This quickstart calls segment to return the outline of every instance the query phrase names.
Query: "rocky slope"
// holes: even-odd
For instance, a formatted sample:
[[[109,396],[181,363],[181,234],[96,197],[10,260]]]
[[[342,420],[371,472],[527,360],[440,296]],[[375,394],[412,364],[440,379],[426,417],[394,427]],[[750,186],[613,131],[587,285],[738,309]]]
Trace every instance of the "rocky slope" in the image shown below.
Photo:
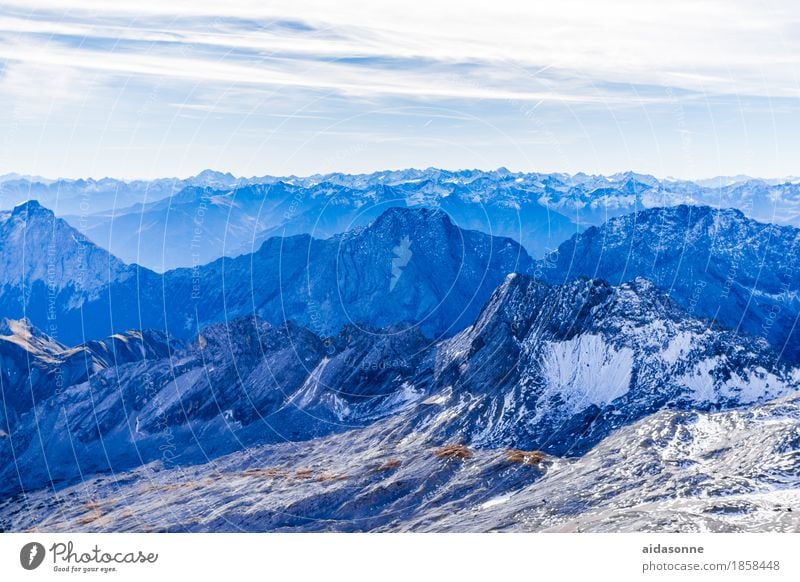
[[[540,449],[556,455],[581,454],[615,429],[662,408],[710,409],[744,404],[790,392],[796,384],[796,372],[773,352],[764,340],[715,329],[685,313],[647,281],[640,279],[615,287],[599,280],[580,279],[555,288],[528,277],[512,274],[495,293],[473,327],[440,344],[432,370],[434,381],[429,390],[437,406],[426,407],[413,419],[414,430],[429,430],[440,439],[453,439],[480,445]]]
[[[160,461],[115,476],[96,476],[56,492],[45,490],[0,502],[0,529],[7,531],[234,531],[421,531],[448,532],[541,531],[601,532],[800,532],[798,465],[800,404],[796,395],[723,412],[660,411],[612,434],[581,458],[563,458],[499,449],[466,449],[457,457],[415,438],[401,438],[392,418],[366,428],[302,443],[274,444],[224,456],[211,463],[189,467],[167,467]]]
[[[34,400],[35,405],[11,410],[2,442],[2,482],[7,492],[78,480],[91,473],[124,470],[161,459],[171,468],[203,463],[227,453],[261,443],[297,443],[345,432],[355,439],[361,430],[382,441],[409,441],[428,448],[458,443],[482,449],[537,449],[554,456],[581,455],[615,430],[659,410],[706,410],[744,406],[797,390],[798,371],[782,362],[763,340],[708,328],[702,321],[689,317],[643,279],[614,288],[599,280],[581,280],[555,288],[522,275],[512,275],[496,290],[474,325],[452,338],[432,344],[414,327],[363,329],[348,325],[331,341],[293,324],[275,326],[250,317],[210,327],[185,346],[152,334],[110,340],[79,347],[96,364],[84,377],[77,373],[73,384]],[[27,381],[4,385],[4,399],[10,403]],[[50,346],[49,358],[62,363],[71,350]],[[111,366],[108,353],[121,353]],[[122,350],[134,340],[140,348]],[[18,351],[20,339],[8,339]]]

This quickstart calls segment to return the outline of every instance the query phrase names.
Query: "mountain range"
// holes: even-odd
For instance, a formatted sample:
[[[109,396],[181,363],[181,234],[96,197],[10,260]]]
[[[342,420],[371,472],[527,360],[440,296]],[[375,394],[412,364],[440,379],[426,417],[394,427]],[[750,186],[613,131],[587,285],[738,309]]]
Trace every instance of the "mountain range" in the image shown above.
[[[228,173],[205,170],[197,175],[186,179],[170,178],[126,181],[112,178],[92,179],[49,179],[38,176],[27,176],[15,174],[0,175],[0,209],[10,209],[29,200],[37,200],[56,211],[59,215],[66,214],[84,216],[117,208],[124,208],[137,204],[155,201],[169,197],[188,187],[231,188],[242,180]],[[261,182],[270,180],[266,177],[252,180]]]
[[[30,199],[37,199],[82,232],[85,236],[127,263],[136,263],[158,272],[203,264],[224,256],[232,257],[255,251],[269,237],[305,234],[324,239],[370,223],[389,207],[425,207],[443,209],[459,227],[514,239],[537,259],[575,234],[619,216],[647,209],[685,204],[740,209],[749,217],[762,222],[800,226],[800,182],[795,177],[773,180],[737,176],[695,181],[663,179],[630,171],[609,176],[509,172],[505,169],[448,171],[430,168],[378,172],[360,175],[332,174],[303,177],[243,177],[207,170],[191,178],[125,182],[117,180],[57,180],[11,175],[0,178],[0,208],[8,208]]]
[[[795,265],[800,229],[760,223],[735,210],[684,205],[648,210],[620,217],[576,235],[536,262],[515,241],[459,228],[442,209],[389,208],[368,225],[323,240],[304,235],[268,238],[255,252],[160,274],[116,259],[34,201],[0,214],[0,248],[4,248],[0,292],[0,312],[11,318],[23,317],[69,346],[132,329],[158,329],[177,338],[190,338],[206,325],[253,314],[275,325],[291,320],[323,336],[333,336],[347,323],[377,327],[403,323],[417,325],[426,336],[436,339],[456,334],[473,322],[479,310],[508,272],[527,274],[557,285],[581,276],[602,279],[616,285],[641,277],[651,281],[691,314],[721,326],[765,338],[782,357],[796,363],[800,357],[800,332],[796,323],[800,310],[800,277]]]
[[[797,445],[796,400],[800,373],[796,330],[798,281],[794,261],[799,229],[758,222],[735,210],[686,205],[640,209],[581,230],[537,261],[514,239],[465,228],[439,205],[389,206],[359,225],[324,239],[301,233],[267,238],[255,251],[160,273],[118,259],[38,203],[31,200],[0,214],[0,363],[0,493],[0,529],[15,531],[38,524],[51,529],[206,531],[396,531],[686,529],[713,524],[720,528],[751,529],[794,500],[791,457]],[[773,522],[791,530],[797,523],[774,514]],[[747,471],[739,481],[733,468],[739,462]],[[654,518],[641,517],[652,503]]]
[[[346,322],[380,327],[396,323],[417,324],[430,338],[453,334],[470,324],[491,293],[509,272],[530,270],[533,262],[523,248],[511,240],[458,228],[442,210],[389,208],[371,224],[322,241],[307,235],[270,238],[256,252],[231,259],[223,258],[202,266],[172,270],[162,275],[136,265],[127,265],[86,239],[78,231],[33,200],[0,215],[0,246],[3,250],[3,269],[0,275],[0,312],[11,318],[27,317],[33,324],[69,346],[132,329],[158,329],[180,339],[191,337],[207,324],[252,314],[278,325],[290,320],[310,327],[323,336],[336,333]]]
[[[78,226],[87,237],[126,261],[139,263],[161,272],[172,268],[202,264],[223,256],[233,257],[257,250],[263,242],[275,236],[309,234],[317,238],[328,238],[371,223],[389,208],[429,208],[442,210],[461,228],[514,239],[536,256],[540,256],[576,232],[577,228],[566,216],[550,210],[526,192],[484,176],[467,184],[456,182],[439,183],[431,180],[392,184],[371,183],[363,189],[325,182],[306,186],[281,181],[263,184],[244,184],[233,188],[189,187],[170,197],[156,202],[84,216],[64,216],[70,223]]]

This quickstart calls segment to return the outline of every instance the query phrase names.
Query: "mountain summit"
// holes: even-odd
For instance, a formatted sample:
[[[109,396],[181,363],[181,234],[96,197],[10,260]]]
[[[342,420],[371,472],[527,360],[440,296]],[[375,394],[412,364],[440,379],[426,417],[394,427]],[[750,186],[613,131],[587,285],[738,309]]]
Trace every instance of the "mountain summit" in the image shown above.
[[[25,285],[29,288],[37,282],[45,282],[59,292],[69,287],[91,293],[112,280],[117,280],[130,274],[130,269],[115,257],[88,241],[74,228],[33,199],[17,206],[10,212],[0,213],[0,247],[3,251],[0,260],[0,286]]]
[[[68,343],[76,343],[82,339],[80,317],[63,317],[65,310],[77,314],[83,306],[99,300],[103,291],[113,285],[128,285],[135,275],[137,267],[127,265],[89,241],[66,222],[35,201],[29,201],[15,207],[12,211],[0,213],[0,312],[5,317],[16,318],[27,317],[35,324]],[[86,327],[91,335],[93,322]]]
[[[196,329],[211,322],[253,313],[273,323],[293,320],[324,336],[333,335],[344,325],[383,327],[399,323],[415,324],[430,337],[453,335],[471,323],[490,294],[509,272],[530,270],[533,262],[523,248],[513,240],[461,229],[442,210],[389,208],[370,225],[322,241],[305,235],[270,238],[255,253],[231,259],[221,259],[195,271],[180,269],[164,274],[165,285],[172,290],[167,313],[178,312],[187,305],[193,305],[199,318]],[[176,327],[172,331],[180,335],[188,333],[188,329]],[[185,325],[185,316],[174,320],[176,325]]]

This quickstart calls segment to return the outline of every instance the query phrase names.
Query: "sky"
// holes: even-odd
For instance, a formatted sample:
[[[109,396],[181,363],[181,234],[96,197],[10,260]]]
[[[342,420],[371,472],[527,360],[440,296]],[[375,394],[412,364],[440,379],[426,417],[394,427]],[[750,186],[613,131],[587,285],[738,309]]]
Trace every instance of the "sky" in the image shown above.
[[[0,172],[60,177],[146,178],[194,175],[206,167],[243,176],[359,172],[410,167],[467,168],[602,173],[632,170],[662,177],[698,178],[725,175],[779,177],[800,175],[800,5],[792,1],[650,0],[562,0],[558,2],[332,1],[69,1],[0,1]]]

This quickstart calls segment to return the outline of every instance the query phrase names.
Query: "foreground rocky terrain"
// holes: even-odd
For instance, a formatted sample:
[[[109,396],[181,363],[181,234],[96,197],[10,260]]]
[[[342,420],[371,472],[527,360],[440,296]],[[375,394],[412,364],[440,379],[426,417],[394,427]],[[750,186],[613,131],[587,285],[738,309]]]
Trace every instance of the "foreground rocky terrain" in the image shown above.
[[[671,532],[732,531],[800,531],[800,427],[800,400],[794,396],[726,412],[660,411],[614,433],[582,457],[559,457],[529,452],[429,446],[424,435],[403,436],[401,420],[388,418],[369,427],[303,443],[285,443],[252,448],[192,467],[171,467],[159,460],[130,472],[87,477],[83,483],[57,491],[44,490],[0,503],[0,527],[8,531],[579,531],[648,531]]]

